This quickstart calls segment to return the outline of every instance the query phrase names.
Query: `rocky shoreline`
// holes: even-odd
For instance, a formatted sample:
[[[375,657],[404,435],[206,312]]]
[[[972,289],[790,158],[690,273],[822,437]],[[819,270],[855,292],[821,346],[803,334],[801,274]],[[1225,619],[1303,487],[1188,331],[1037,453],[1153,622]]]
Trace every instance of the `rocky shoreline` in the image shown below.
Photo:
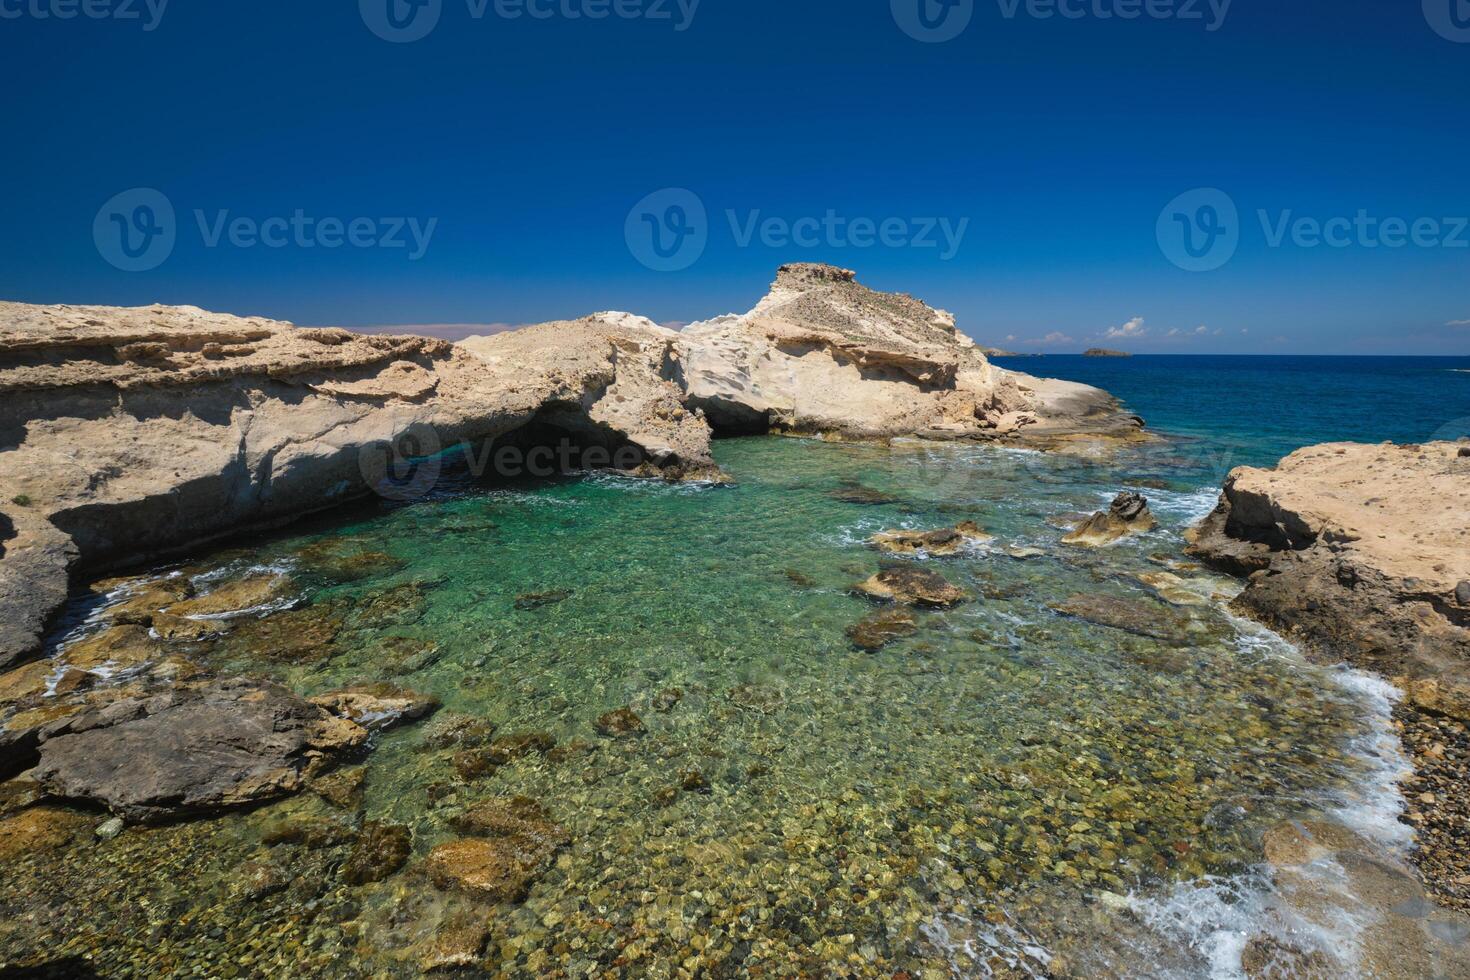
[[[1141,439],[1141,422],[1096,388],[1017,375],[993,367],[948,315],[908,296],[875,292],[859,284],[852,272],[814,264],[782,267],[770,294],[752,311],[673,332],[632,314],[606,313],[453,343],[418,337],[369,336],[210,313],[191,307],[39,307],[0,302],[0,670],[38,656],[47,629],[81,578],[136,565],[248,529],[279,524],[375,492],[404,497],[424,493],[435,471],[394,482],[413,460],[452,448],[510,445],[523,451],[563,442],[575,451],[572,465],[611,466],[668,479],[721,480],[708,448],[717,434],[770,430],[853,440],[914,435],[1067,448],[1067,443]]]
[[[1464,787],[1470,784],[1470,742],[1465,738],[1470,709],[1470,443],[1414,445],[1325,444],[1297,451],[1271,470],[1243,468],[1230,473],[1218,508],[1193,532],[1189,552],[1211,566],[1249,579],[1232,608],[1296,640],[1309,656],[1327,663],[1345,662],[1388,678],[1403,694],[1394,723],[1416,773],[1403,791],[1410,807],[1404,818],[1419,834],[1414,859],[1432,895],[1447,907],[1470,912],[1470,829],[1464,809]]]

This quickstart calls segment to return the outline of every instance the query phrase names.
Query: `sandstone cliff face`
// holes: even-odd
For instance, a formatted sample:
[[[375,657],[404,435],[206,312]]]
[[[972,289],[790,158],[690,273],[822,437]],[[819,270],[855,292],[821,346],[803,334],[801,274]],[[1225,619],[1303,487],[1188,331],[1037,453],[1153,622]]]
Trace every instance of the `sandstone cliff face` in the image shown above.
[[[1230,473],[1219,508],[1196,530],[1190,551],[1214,565],[1251,578],[1236,604],[1238,609],[1292,635],[1325,657],[1346,660],[1397,679],[1420,706],[1470,721],[1470,457],[1459,444],[1435,443],[1421,446],[1331,444],[1306,448],[1284,459],[1275,470],[1243,468]]]
[[[66,598],[68,572],[80,559],[93,569],[125,564],[250,526],[290,518],[371,492],[386,460],[364,452],[412,433],[416,453],[503,436],[545,417],[585,428],[611,444],[631,444],[650,469],[667,462],[680,475],[707,476],[715,471],[704,424],[684,411],[665,375],[671,338],[651,324],[604,321],[554,324],[461,347],[426,338],[355,335],[343,330],[299,330],[285,323],[212,314],[193,308],[38,307],[0,303],[0,670],[35,652],[50,618]]]

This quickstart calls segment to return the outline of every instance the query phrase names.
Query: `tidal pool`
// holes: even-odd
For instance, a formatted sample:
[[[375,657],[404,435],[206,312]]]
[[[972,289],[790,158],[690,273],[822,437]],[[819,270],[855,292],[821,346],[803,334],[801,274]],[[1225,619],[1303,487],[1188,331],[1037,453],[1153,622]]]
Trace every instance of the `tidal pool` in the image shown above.
[[[287,592],[235,616],[221,638],[167,642],[161,648],[209,672],[270,677],[305,695],[381,680],[439,697],[438,716],[376,736],[372,750],[347,771],[362,795],[313,792],[253,811],[92,839],[0,865],[0,962],[116,976],[414,976],[446,935],[473,934],[472,976],[1230,976],[1270,897],[1259,866],[1263,831],[1287,818],[1321,815],[1391,825],[1385,699],[1373,688],[1303,662],[1287,644],[1223,611],[1233,585],[1185,562],[1181,531],[1213,506],[1215,478],[1172,444],[1143,447],[1104,460],[920,443],[879,446],[756,437],[720,442],[716,453],[734,487],[674,486],[598,474],[492,488],[449,479],[421,503],[376,506],[153,572],[193,577],[201,593],[283,572]],[[520,902],[490,903],[435,884],[424,859],[478,802],[530,798],[569,838]],[[917,630],[873,652],[856,647],[846,631],[877,608],[849,589],[890,562],[921,561],[973,596],[955,609],[917,612]],[[1157,530],[1099,551],[1062,546],[1063,529],[1125,488],[1141,489],[1161,522]],[[892,558],[865,544],[878,530],[948,526],[974,520],[994,538],[951,559]],[[409,863],[380,882],[353,884],[344,869],[365,821],[404,826],[413,834]],[[1125,630],[1069,616],[1054,608],[1082,595],[1093,608],[1124,610]],[[105,619],[96,600],[79,603],[58,655]],[[597,729],[599,716],[625,706],[648,731],[613,738]],[[486,761],[473,751],[490,727],[527,748]]]

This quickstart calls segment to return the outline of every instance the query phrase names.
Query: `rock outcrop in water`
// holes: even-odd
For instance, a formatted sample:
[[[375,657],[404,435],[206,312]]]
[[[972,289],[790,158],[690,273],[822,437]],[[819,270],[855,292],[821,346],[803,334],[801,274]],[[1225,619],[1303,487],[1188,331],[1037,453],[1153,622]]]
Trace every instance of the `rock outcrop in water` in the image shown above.
[[[716,426],[736,430],[773,430],[864,438],[919,434],[935,438],[1011,439],[1093,429],[1126,436],[1137,433],[1137,420],[1122,414],[1109,395],[1086,385],[1041,381],[993,367],[972,340],[956,329],[955,317],[910,296],[877,292],[858,283],[854,272],[824,265],[802,263],[782,266],[769,294],[750,312],[689,325],[681,334],[682,380],[689,404],[699,407]]]
[[[1306,448],[1287,457],[1273,470],[1242,468],[1230,473],[1219,507],[1193,534],[1190,552],[1217,567],[1249,577],[1249,585],[1234,604],[1237,609],[1303,641],[1309,648],[1398,679],[1418,706],[1470,721],[1470,478],[1470,463],[1459,444],[1434,443],[1418,446],[1331,444]]]
[[[1149,509],[1147,499],[1137,493],[1125,492],[1116,497],[1108,510],[1096,513],[1063,538],[1063,543],[1082,546],[1099,547],[1114,543],[1129,535],[1147,532],[1157,525]]]
[[[204,312],[194,307],[43,307],[0,302],[0,670],[33,658],[75,575],[140,562],[251,527],[279,523],[374,492],[412,499],[433,487],[440,451],[463,444],[481,465],[502,465],[485,447],[519,449],[523,472],[542,466],[612,466],[671,479],[720,479],[709,450],[713,432],[773,429],[848,437],[915,435],[1057,445],[1071,438],[1136,438],[1140,424],[1097,388],[1015,374],[993,367],[947,314],[906,295],[880,294],[857,283],[853,273],[826,266],[783,266],[770,294],[750,314],[698,324],[678,334],[631,314],[605,313],[452,344],[422,337],[370,336]]]

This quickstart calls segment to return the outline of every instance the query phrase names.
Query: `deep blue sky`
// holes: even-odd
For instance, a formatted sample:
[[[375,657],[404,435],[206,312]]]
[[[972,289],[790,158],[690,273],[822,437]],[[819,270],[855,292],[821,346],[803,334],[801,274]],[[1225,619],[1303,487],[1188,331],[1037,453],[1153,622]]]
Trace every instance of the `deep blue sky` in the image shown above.
[[[317,324],[522,323],[622,308],[671,322],[748,309],[784,260],[829,261],[857,269],[870,286],[911,292],[958,314],[962,328],[982,342],[1027,349],[1075,350],[1098,342],[1144,352],[1466,353],[1470,300],[1470,248],[1269,246],[1256,211],[1305,217],[1448,218],[1470,215],[1470,46],[1437,35],[1417,0],[1235,0],[1219,30],[1198,19],[1099,19],[1089,11],[1129,0],[1090,0],[1083,19],[1005,17],[1010,0],[977,0],[970,27],[949,43],[920,44],[898,28],[888,0],[702,0],[687,31],[664,19],[546,20],[472,17],[468,0],[446,0],[437,30],[417,43],[389,44],[374,35],[351,0],[173,0],[152,32],[139,21],[36,18],[56,0],[0,0],[0,60],[1,105],[0,297],[36,303],[180,303]],[[264,219],[302,211],[310,217],[438,219],[424,257],[410,262],[404,249],[205,246],[194,211]],[[969,219],[958,253],[946,262],[935,248],[739,245],[724,212],[775,218]],[[1155,231],[1161,209],[1177,195],[1201,186],[1224,189],[1241,212],[1239,252],[1215,272],[1185,272],[1166,259]],[[135,186],[160,189],[177,210],[177,247],[151,272],[120,272],[99,255],[92,228],[103,202]],[[667,186],[691,189],[709,209],[709,247],[689,269],[658,273],[638,263],[624,237],[630,207]],[[1139,317],[1132,339],[1103,336]]]

